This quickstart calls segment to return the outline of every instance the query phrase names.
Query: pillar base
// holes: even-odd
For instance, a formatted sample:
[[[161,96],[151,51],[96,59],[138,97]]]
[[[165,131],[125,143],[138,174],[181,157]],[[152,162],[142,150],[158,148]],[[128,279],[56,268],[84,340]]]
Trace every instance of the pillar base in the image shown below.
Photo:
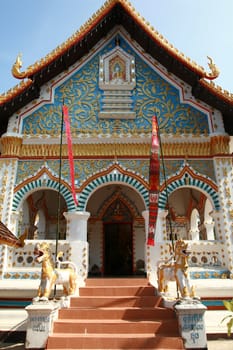
[[[46,302],[40,302],[31,304],[25,308],[28,314],[27,327],[25,349],[45,349],[48,337],[52,329],[53,322],[58,316],[58,310],[60,307],[60,303],[57,304],[51,301]]]
[[[189,299],[191,300],[183,300],[178,304],[174,307],[178,317],[179,326],[181,335],[184,340],[184,344],[186,349],[207,349],[207,340],[204,319],[204,314],[207,308],[200,302],[195,300]]]

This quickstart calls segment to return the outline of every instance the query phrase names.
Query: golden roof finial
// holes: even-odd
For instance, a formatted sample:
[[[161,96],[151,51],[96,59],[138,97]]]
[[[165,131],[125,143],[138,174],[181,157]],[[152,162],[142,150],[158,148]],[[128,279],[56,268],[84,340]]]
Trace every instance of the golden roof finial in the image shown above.
[[[12,69],[11,71],[13,76],[18,79],[21,79],[28,78],[31,72],[27,69],[26,71],[22,72],[20,72],[20,70],[22,67],[22,55],[23,54],[19,53],[14,64],[13,63]]]
[[[218,68],[214,63],[212,58],[208,56],[207,57],[209,61],[208,65],[210,69],[211,72],[209,73],[205,73],[204,77],[202,77],[210,80],[213,80],[217,78],[219,76],[220,72]]]

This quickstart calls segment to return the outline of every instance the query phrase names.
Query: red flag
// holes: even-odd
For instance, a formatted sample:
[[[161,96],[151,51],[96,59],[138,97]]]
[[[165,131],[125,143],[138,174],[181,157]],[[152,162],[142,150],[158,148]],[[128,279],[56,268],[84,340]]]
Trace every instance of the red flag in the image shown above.
[[[149,175],[149,222],[148,237],[147,244],[154,246],[154,239],[156,223],[157,222],[158,206],[159,186],[160,182],[159,177],[160,173],[159,150],[158,126],[158,125],[156,116],[152,116],[152,127],[151,150],[150,162]]]
[[[73,155],[72,148],[72,142],[71,138],[70,125],[68,111],[68,107],[65,105],[64,104],[62,108],[63,111],[63,115],[65,124],[67,141],[68,149],[68,153],[70,169],[71,186],[72,190],[73,198],[76,205],[78,206],[78,202],[76,197],[75,186],[74,167]]]

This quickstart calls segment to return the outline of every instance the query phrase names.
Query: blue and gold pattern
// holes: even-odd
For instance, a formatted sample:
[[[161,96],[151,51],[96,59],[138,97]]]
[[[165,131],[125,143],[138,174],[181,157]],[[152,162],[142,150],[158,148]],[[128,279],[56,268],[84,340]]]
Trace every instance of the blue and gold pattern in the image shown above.
[[[136,118],[133,120],[120,120],[119,123],[118,133],[137,133],[150,132],[151,128],[151,117],[156,111],[161,132],[177,134],[183,133],[200,134],[209,132],[207,115],[191,105],[187,103],[181,103],[178,89],[165,80],[156,72],[129,46],[122,36],[120,40],[122,48],[127,52],[135,57],[136,67],[136,79],[137,83],[133,94],[134,106],[136,113]],[[92,57],[89,61],[58,87],[54,90],[54,103],[49,103],[41,107],[30,115],[24,118],[22,130],[24,134],[43,134],[58,135],[59,131],[58,125],[61,123],[61,108],[63,101],[68,105],[71,121],[71,129],[73,135],[83,132],[90,133],[95,132],[103,134],[111,134],[114,130],[114,119],[98,120],[98,113],[101,109],[100,101],[101,99],[101,91],[98,86],[98,72],[99,56],[114,48],[114,37],[105,47]]]
[[[95,174],[100,173],[105,169],[108,169],[115,162],[111,159],[83,159],[74,161],[75,169],[75,181],[78,188],[82,183]],[[118,159],[118,162],[123,169],[129,169],[133,172],[139,174],[147,183],[149,180],[149,159]],[[23,183],[24,179],[36,174],[45,164],[43,160],[28,160],[18,161],[17,184]],[[204,160],[189,160],[190,166],[199,173],[207,176],[211,179],[215,181],[214,171],[212,161]],[[174,160],[164,161],[164,165],[166,178],[173,176],[180,170],[184,163],[183,159],[178,159]],[[46,166],[55,177],[58,177],[59,171],[59,160],[46,160]],[[70,179],[69,164],[68,160],[62,160],[62,178],[69,183]],[[160,166],[160,175],[161,183],[164,182],[164,173],[162,163]]]
[[[200,174],[201,174],[208,177],[214,181],[216,181],[213,163],[212,160],[204,159],[198,159],[196,160],[190,159],[189,158],[188,163],[191,167],[192,168]],[[165,172],[166,178],[170,178],[170,177],[175,175],[184,165],[184,160],[182,159],[174,159],[172,160],[165,160],[164,163]],[[164,180],[164,173],[162,170],[162,165],[161,163],[160,170],[160,177],[162,181],[161,182],[165,181]]]

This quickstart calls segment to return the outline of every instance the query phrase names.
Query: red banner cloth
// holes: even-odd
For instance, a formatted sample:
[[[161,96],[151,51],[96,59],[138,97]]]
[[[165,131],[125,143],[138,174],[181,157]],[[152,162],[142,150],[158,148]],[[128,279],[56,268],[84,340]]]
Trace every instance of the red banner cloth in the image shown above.
[[[66,132],[67,141],[68,149],[68,153],[70,169],[70,175],[72,192],[73,198],[76,205],[78,206],[78,202],[76,196],[75,185],[74,166],[73,156],[72,147],[72,142],[71,135],[69,118],[68,107],[65,105],[62,106],[64,120]]]
[[[159,148],[158,125],[156,116],[152,116],[152,126],[151,149],[150,163],[149,172],[149,223],[148,234],[147,245],[151,245],[154,246],[154,241],[156,222],[157,222],[158,208],[159,187],[160,181],[160,171]]]

